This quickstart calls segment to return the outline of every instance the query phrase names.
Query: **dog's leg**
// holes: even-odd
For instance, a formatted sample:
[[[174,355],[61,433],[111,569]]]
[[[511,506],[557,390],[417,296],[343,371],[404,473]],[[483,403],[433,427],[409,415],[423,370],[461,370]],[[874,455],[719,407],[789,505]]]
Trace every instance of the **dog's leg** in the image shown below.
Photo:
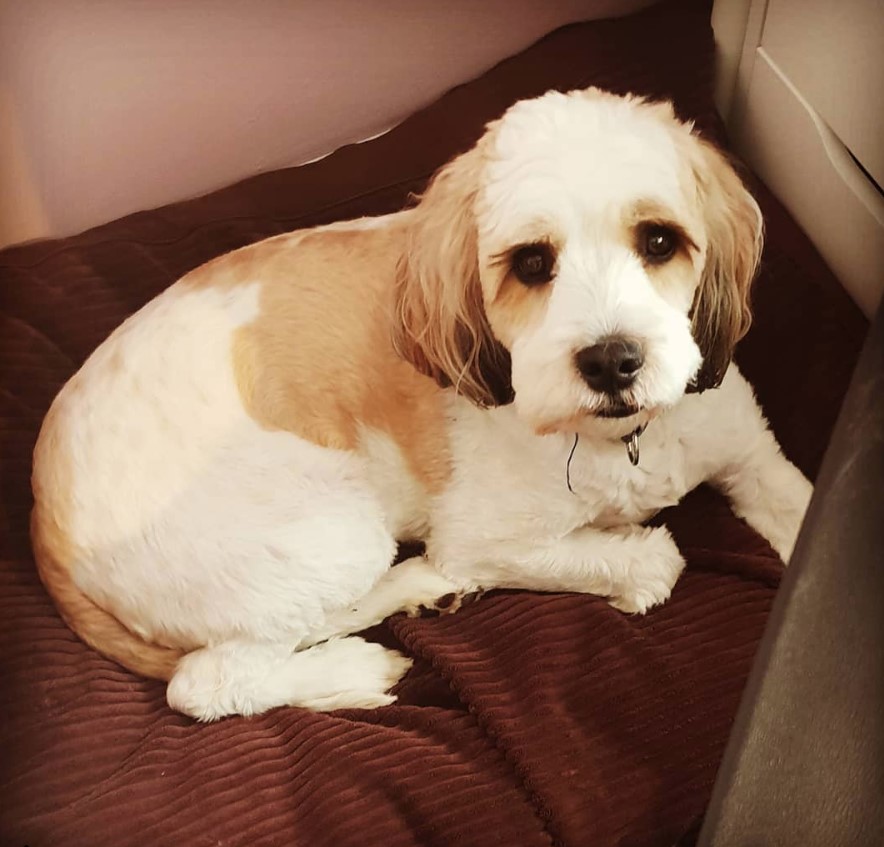
[[[332,613],[328,616],[325,627],[310,635],[310,642],[315,643],[331,637],[355,633],[379,623],[389,616],[403,611],[411,615],[417,615],[421,608],[434,609],[439,608],[438,600],[453,595],[452,602],[445,606],[445,611],[455,611],[460,598],[459,587],[421,557],[414,557],[390,569],[367,594],[348,607]]]
[[[396,652],[357,637],[348,637],[325,642],[305,650],[295,651],[288,645],[230,641],[193,651],[181,660],[168,686],[167,699],[171,707],[201,721],[211,721],[229,715],[253,715],[281,706],[297,706],[322,711],[344,708],[372,708],[393,703],[396,697],[386,692],[407,672],[412,661]]]
[[[583,527],[558,540],[523,548],[504,544],[497,544],[486,559],[446,559],[439,569],[466,593],[477,589],[512,588],[537,591],[590,593],[606,597],[613,606],[627,613],[642,613],[667,599],[684,566],[684,560],[666,527],[651,528],[631,526],[608,530]]]
[[[812,493],[812,485],[794,465],[786,459],[769,427],[751,387],[736,366],[731,365],[719,390],[709,393],[708,401],[704,400],[707,417],[695,435],[694,454],[702,458],[705,478],[729,498],[734,512],[768,541],[784,562],[788,563]]]
[[[716,475],[714,482],[731,500],[733,510],[769,542],[785,563],[789,562],[813,489],[811,484],[795,466],[785,458],[771,432],[766,429],[757,439],[751,451],[738,462],[731,463]]]

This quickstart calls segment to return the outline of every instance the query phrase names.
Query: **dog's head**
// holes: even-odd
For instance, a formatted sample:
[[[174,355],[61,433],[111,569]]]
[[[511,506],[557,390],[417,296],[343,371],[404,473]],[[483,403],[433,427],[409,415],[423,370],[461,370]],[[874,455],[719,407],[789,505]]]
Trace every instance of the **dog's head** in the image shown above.
[[[515,401],[516,411],[539,432],[583,428],[595,421],[626,418],[672,406],[688,390],[717,386],[749,322],[748,295],[760,255],[763,228],[759,208],[722,154],[677,120],[670,105],[590,90],[567,94],[553,93],[517,104],[489,127],[477,146],[438,171],[415,210],[399,271],[395,341],[399,353],[423,372],[485,406]]]

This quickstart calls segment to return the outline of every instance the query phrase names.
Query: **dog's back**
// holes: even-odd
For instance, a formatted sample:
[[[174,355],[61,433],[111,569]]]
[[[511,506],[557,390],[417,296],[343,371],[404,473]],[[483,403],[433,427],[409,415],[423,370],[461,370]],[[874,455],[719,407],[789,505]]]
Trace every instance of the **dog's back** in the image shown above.
[[[188,274],[114,331],[59,394],[44,424],[35,453],[33,535],[40,574],[68,622],[88,643],[144,674],[168,678],[181,654],[242,628],[243,619],[251,619],[259,635],[296,641],[324,616],[320,600],[309,591],[315,562],[303,552],[303,528],[318,511],[348,513],[337,554],[323,546],[323,567],[353,569],[353,598],[365,592],[395,553],[393,537],[378,531],[376,498],[353,481],[365,461],[387,462],[391,488],[416,481],[429,486],[446,471],[439,388],[394,355],[389,325],[401,230],[396,216],[286,234],[227,254]],[[242,562],[248,562],[251,578],[276,588],[274,602],[243,584]],[[291,596],[287,576],[301,570],[304,587]],[[303,632],[290,632],[292,609],[302,607]],[[440,430],[436,447],[428,452],[426,433]],[[401,522],[420,522],[414,515],[402,515]]]

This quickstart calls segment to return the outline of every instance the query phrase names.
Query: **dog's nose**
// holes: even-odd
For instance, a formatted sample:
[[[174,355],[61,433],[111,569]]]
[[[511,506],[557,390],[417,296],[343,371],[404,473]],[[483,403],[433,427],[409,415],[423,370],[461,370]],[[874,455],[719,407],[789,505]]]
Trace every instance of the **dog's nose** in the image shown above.
[[[609,394],[616,394],[632,384],[643,364],[643,351],[641,345],[635,340],[619,336],[610,336],[591,346],[580,350],[576,355],[576,364],[579,371],[591,389]]]

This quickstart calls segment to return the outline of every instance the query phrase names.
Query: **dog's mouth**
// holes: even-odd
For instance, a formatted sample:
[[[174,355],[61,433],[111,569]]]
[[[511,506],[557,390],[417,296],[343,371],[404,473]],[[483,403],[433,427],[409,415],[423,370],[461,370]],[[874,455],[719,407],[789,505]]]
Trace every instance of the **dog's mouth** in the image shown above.
[[[615,419],[628,417],[636,414],[642,409],[636,404],[631,404],[620,401],[616,401],[607,404],[596,411],[595,413],[597,417]]]

